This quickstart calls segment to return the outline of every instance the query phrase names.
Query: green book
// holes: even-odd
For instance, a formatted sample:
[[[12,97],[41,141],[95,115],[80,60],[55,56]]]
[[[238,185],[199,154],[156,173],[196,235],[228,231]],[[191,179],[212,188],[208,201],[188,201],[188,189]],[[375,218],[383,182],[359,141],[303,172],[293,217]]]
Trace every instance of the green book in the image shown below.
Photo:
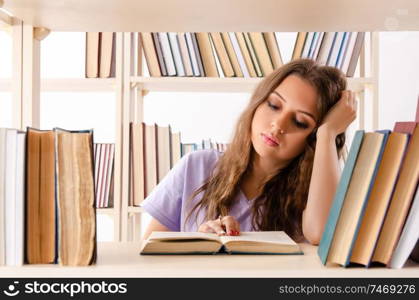
[[[365,132],[364,130],[357,130],[352,142],[348,157],[343,170],[337,189],[325,228],[318,249],[318,254],[323,264],[326,264],[326,261],[336,227],[350,181],[355,165]]]
[[[220,253],[237,254],[265,254],[269,255],[276,254],[303,254],[298,244],[294,241],[283,231],[261,231],[259,232],[241,232],[239,236],[219,236],[214,233],[190,232],[153,232],[147,240],[143,241],[140,254],[145,255],[165,255],[182,254],[186,255],[195,254],[216,254]]]

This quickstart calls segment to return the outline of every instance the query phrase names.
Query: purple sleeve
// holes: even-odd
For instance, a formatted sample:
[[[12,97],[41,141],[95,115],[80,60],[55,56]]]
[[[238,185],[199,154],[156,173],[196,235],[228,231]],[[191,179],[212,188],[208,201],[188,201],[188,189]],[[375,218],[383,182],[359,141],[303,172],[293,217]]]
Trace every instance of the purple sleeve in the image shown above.
[[[183,156],[146,198],[141,205],[145,211],[162,224],[172,231],[180,231],[180,223],[184,182],[185,175],[189,154]]]

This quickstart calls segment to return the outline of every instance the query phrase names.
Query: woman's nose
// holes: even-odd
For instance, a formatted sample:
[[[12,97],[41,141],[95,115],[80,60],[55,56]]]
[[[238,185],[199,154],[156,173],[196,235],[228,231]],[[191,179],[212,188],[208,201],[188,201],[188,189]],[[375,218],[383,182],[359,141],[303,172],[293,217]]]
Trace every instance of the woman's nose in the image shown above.
[[[272,127],[274,131],[278,133],[282,131],[285,132],[287,131],[288,127],[288,122],[289,124],[288,117],[285,115],[281,115],[273,120],[271,124]]]

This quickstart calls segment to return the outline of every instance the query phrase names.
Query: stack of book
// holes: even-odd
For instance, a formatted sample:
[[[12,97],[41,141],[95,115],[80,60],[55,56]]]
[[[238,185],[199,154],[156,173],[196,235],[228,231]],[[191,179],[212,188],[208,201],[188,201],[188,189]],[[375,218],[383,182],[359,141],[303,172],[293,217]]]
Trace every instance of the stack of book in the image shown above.
[[[114,144],[104,143],[94,143],[95,181],[96,208],[108,208],[113,207],[114,168],[115,146]]]
[[[213,32],[209,33],[203,32],[196,33],[188,32],[149,32],[139,33],[139,39],[143,49],[150,76],[155,77],[167,76],[208,77],[264,77],[284,64],[280,49],[279,32]],[[339,68],[349,77],[353,77],[364,40],[365,33],[361,32],[298,32],[291,59],[309,58],[317,61],[321,64]]]
[[[228,144],[224,143],[217,142],[210,139],[205,139],[200,143],[181,143],[181,154],[182,156],[190,152],[199,150],[214,149],[220,152],[224,152],[227,150]]]
[[[371,265],[385,265],[392,268],[399,268],[403,266],[411,253],[417,253],[419,246],[417,242],[419,237],[419,193],[418,189],[419,169],[419,99],[416,122],[396,122],[393,131],[387,130],[372,132],[357,131],[353,140],[343,171],[318,250],[318,253],[323,264],[338,264],[346,267],[351,263],[363,265],[367,267]]]
[[[151,192],[183,155],[189,152],[202,149],[216,149],[223,152],[228,146],[222,143],[213,142],[209,139],[202,142],[202,144],[181,144],[181,133],[173,133],[170,126],[158,126],[157,124],[149,125],[142,123],[130,123],[130,187],[129,206],[139,206],[141,203]]]
[[[30,128],[25,132],[14,129],[8,129],[0,128],[0,220],[6,220],[0,223],[0,265],[21,265],[25,262],[29,264],[56,263],[75,266],[92,264],[95,260],[96,254],[96,223],[94,181],[93,136],[93,131],[65,131],[57,128],[52,131],[42,131]]]
[[[85,78],[102,78],[115,77],[115,33],[111,32],[86,32],[86,46],[85,51],[86,55],[85,68]]]

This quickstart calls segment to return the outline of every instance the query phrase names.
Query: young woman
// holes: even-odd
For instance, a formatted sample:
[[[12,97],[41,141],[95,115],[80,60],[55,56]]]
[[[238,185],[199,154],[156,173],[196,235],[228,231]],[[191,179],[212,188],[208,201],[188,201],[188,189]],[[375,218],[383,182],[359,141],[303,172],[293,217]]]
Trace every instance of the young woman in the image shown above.
[[[345,142],[345,130],[356,117],[356,101],[353,92],[346,90],[346,79],[343,73],[336,68],[318,65],[313,60],[301,59],[291,62],[274,71],[261,81],[255,90],[247,107],[239,118],[231,143],[224,154],[214,150],[203,150],[190,153],[184,156],[145,200],[142,207],[153,217],[144,235],[145,239],[154,231],[197,231],[231,235],[238,235],[240,231],[262,231],[283,230],[297,241],[307,241],[313,244],[319,244],[341,173],[338,161]]]

